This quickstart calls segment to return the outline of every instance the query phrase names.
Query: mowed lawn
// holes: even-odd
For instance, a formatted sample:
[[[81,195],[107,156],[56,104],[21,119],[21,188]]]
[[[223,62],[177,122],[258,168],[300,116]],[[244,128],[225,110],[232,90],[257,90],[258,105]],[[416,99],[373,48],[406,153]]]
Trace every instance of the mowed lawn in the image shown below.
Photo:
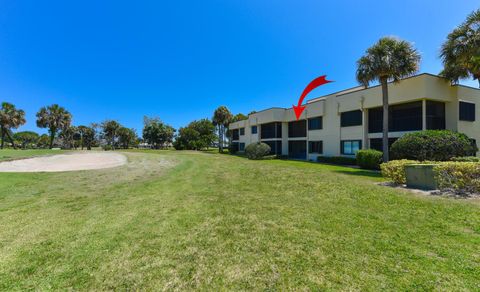
[[[0,161],[6,161],[18,159],[28,158],[38,156],[50,155],[66,153],[68,151],[58,150],[43,149],[37,150],[33,150],[29,149],[25,150],[21,150],[17,149],[18,150],[10,149],[5,149],[1,150],[0,148]]]
[[[71,289],[78,290],[121,289],[172,290],[318,290],[480,290],[480,203],[476,201],[422,196],[373,184],[381,180],[376,173],[341,167],[282,160],[252,161],[239,157],[208,153],[164,151],[128,153],[129,163],[125,166],[108,170],[55,173],[21,174],[0,174],[0,290],[36,289],[41,290]]]

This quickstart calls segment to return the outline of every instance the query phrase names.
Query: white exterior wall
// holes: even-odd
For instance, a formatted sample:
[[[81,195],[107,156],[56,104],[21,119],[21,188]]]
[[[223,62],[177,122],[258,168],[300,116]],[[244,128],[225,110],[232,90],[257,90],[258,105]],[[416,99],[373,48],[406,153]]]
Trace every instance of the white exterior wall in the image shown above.
[[[230,130],[245,127],[245,135],[240,137],[239,142],[249,144],[260,140],[261,124],[275,122],[282,122],[282,155],[288,155],[288,140],[306,140],[308,149],[308,141],[323,141],[323,156],[340,156],[340,140],[362,140],[362,148],[369,148],[369,139],[382,137],[381,133],[367,133],[368,127],[368,109],[382,106],[382,94],[380,85],[364,89],[356,88],[318,98],[306,104],[306,108],[299,119],[305,119],[322,116],[324,129],[308,131],[306,138],[288,138],[288,122],[296,120],[293,109],[273,108],[251,114],[247,120],[230,124]],[[480,90],[463,86],[452,86],[446,81],[438,76],[427,74],[421,74],[396,83],[389,83],[389,104],[393,105],[416,101],[422,101],[425,107],[426,100],[440,101],[445,103],[446,129],[462,132],[474,139],[480,144]],[[354,110],[363,110],[363,126],[340,127],[340,113]],[[459,121],[459,100],[476,103],[476,122]],[[390,132],[388,137],[400,137],[407,132]],[[251,134],[251,125],[258,125],[258,134]],[[316,160],[317,154],[309,154],[307,149],[307,160]]]

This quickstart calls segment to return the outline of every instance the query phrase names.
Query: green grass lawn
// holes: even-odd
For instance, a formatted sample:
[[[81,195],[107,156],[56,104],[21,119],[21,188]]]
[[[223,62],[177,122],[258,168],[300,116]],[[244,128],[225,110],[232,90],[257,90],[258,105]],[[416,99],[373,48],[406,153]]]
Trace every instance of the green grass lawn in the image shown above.
[[[0,161],[5,161],[19,159],[27,158],[36,156],[40,156],[56,154],[60,154],[66,152],[66,151],[59,150],[41,149],[36,149],[34,150],[30,149],[24,150],[4,149],[0,149]]]
[[[129,162],[126,166],[105,170],[59,173],[0,174],[0,290],[50,290],[63,289],[86,290],[124,289],[169,290],[319,290],[480,290],[480,205],[478,201],[422,196],[373,184],[381,180],[376,173],[348,168],[282,160],[252,161],[239,157],[209,153],[162,151],[128,153]]]

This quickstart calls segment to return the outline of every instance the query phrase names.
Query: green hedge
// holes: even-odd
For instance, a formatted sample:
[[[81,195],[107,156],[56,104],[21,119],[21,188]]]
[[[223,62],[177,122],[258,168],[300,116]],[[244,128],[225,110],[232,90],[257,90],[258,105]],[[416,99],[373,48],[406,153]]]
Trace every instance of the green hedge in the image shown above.
[[[472,156],[467,156],[463,157],[454,157],[451,159],[452,161],[461,162],[480,162],[480,157]]]
[[[393,143],[391,147],[391,153],[392,159],[407,159],[425,161],[425,160],[436,161],[447,161],[454,157],[458,157],[472,155],[478,150],[476,146],[473,146],[471,140],[464,134],[447,130],[429,130],[406,134]]]
[[[261,159],[265,157],[270,153],[271,149],[269,145],[265,143],[260,142],[256,142],[248,145],[245,148],[245,153],[248,159],[256,160]]]
[[[365,150],[359,150],[356,154],[356,162],[359,167],[366,169],[380,169],[380,165],[382,161],[383,152],[372,149],[367,149]]]
[[[443,191],[450,191],[460,195],[476,193],[480,193],[480,163],[474,162],[443,162],[433,167],[438,188]]]
[[[435,180],[439,189],[443,191],[450,191],[462,195],[476,193],[480,193],[480,163],[476,162],[436,162],[433,169],[435,174]],[[405,184],[406,182],[405,166],[411,164],[431,164],[431,162],[421,162],[413,160],[395,160],[381,164],[382,176],[397,184]]]
[[[416,164],[421,162],[414,160],[408,160],[404,159],[402,160],[393,160],[386,163],[383,163],[380,165],[382,176],[397,184],[404,184],[406,183],[406,179],[405,166],[411,164]]]
[[[334,164],[343,165],[356,165],[356,158],[351,157],[337,156],[318,156],[317,158],[317,162]]]

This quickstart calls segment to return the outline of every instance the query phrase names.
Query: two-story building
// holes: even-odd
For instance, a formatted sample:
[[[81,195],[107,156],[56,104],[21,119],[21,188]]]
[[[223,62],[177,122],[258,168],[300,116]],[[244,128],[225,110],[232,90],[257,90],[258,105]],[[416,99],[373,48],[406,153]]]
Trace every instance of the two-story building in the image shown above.
[[[383,115],[381,86],[373,86],[368,88],[356,87],[310,100],[298,121],[292,108],[271,108],[248,115],[248,119],[229,124],[231,143],[242,152],[246,145],[259,141],[270,145],[272,154],[284,155],[296,159],[316,160],[316,156],[354,156],[359,149],[382,149],[382,127]],[[389,83],[389,144],[408,132],[430,129],[447,129],[464,133],[470,137],[473,144],[480,140],[480,111],[480,89],[460,85],[452,85],[440,76],[424,73],[412,77],[406,78],[397,83]]]

